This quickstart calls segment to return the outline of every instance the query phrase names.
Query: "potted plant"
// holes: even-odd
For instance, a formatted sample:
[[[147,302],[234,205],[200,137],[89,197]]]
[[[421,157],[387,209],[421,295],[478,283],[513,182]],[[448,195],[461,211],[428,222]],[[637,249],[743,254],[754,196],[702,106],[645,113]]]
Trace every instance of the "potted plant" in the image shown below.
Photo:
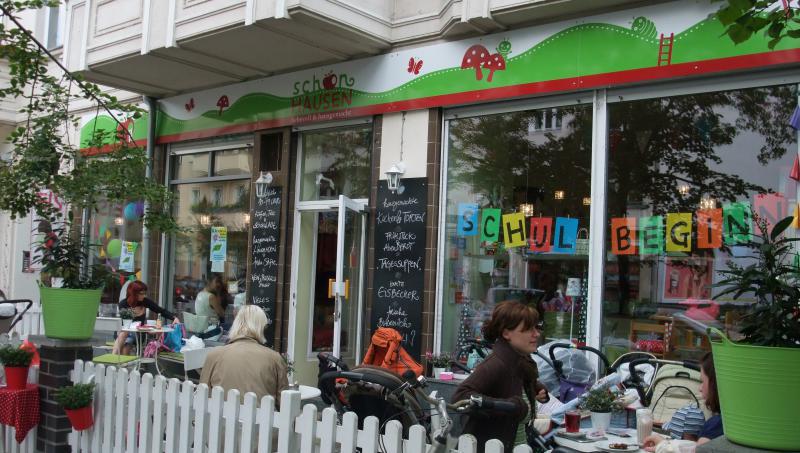
[[[31,361],[33,357],[34,353],[24,349],[10,346],[0,347],[0,363],[4,366],[6,378],[7,387],[12,390],[20,390],[26,388],[28,373]]]
[[[63,387],[57,390],[54,396],[57,403],[64,408],[73,429],[80,431],[90,428],[93,424],[92,405],[95,383],[83,384],[78,383],[71,386]]]
[[[148,120],[142,115],[146,112],[136,104],[123,103],[97,86],[67,73],[53,73],[49,53],[42,52],[32,34],[22,33],[18,27],[0,28],[0,40],[5,48],[15,49],[3,57],[8,66],[15,69],[8,74],[9,80],[0,87],[0,100],[25,99],[18,125],[8,136],[9,148],[0,165],[0,209],[9,213],[12,219],[33,214],[39,219],[47,255],[41,260],[45,272],[41,294],[46,335],[58,338],[77,339],[86,338],[87,325],[92,329],[98,306],[76,315],[83,305],[99,303],[100,277],[91,274],[86,237],[80,237],[81,223],[72,221],[96,210],[101,203],[117,204],[135,200],[144,203],[143,222],[147,230],[173,233],[180,230],[171,213],[172,192],[157,180],[146,176],[151,157],[137,142],[146,138]],[[65,133],[80,123],[73,106],[87,102],[108,114],[96,119],[92,131],[76,142],[72,133]],[[5,4],[4,11],[11,21],[28,9],[40,8],[42,2],[22,1]],[[62,331],[53,325],[54,320],[65,326],[73,322],[81,326],[73,331]],[[88,288],[93,291],[78,298],[82,291]],[[62,291],[53,287],[63,280]],[[54,312],[54,304],[61,305]]]
[[[725,437],[736,443],[759,448],[781,450],[800,450],[800,432],[797,428],[796,411],[800,404],[800,394],[797,390],[800,383],[800,275],[794,261],[797,254],[795,242],[800,239],[788,237],[785,233],[793,221],[793,217],[788,217],[776,223],[770,231],[765,219],[752,215],[758,231],[745,246],[752,250],[751,262],[744,265],[728,262],[728,269],[720,272],[724,278],[714,286],[724,288],[715,298],[730,294],[735,300],[744,297],[755,299],[740,320],[740,340],[735,344],[717,329],[709,329],[716,373]]]
[[[431,352],[426,352],[425,357],[427,362],[432,368],[432,373],[434,378],[438,379],[442,371],[446,371],[447,368],[450,364],[451,359],[451,355],[447,353],[435,354]]]
[[[594,388],[588,392],[581,398],[580,405],[582,409],[590,411],[593,430],[605,433],[610,424],[612,412],[616,412],[621,411],[623,407],[616,394],[612,392],[607,388]]]
[[[129,328],[131,324],[134,317],[134,313],[132,309],[128,308],[124,308],[119,310],[119,316],[121,319],[123,328]]]

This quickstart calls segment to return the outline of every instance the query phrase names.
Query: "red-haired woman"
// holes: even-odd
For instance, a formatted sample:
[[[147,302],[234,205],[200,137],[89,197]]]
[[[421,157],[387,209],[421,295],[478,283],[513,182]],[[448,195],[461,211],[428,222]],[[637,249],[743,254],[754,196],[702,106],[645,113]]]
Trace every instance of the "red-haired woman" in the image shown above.
[[[119,302],[119,309],[129,309],[133,310],[133,320],[142,323],[146,323],[146,314],[148,309],[175,323],[181,322],[172,313],[156,304],[152,299],[146,297],[148,286],[143,282],[136,280],[127,285],[126,297]],[[117,339],[114,346],[113,353],[129,355],[132,348],[133,339],[128,337],[127,332],[119,332]]]
[[[517,410],[512,413],[485,410],[471,413],[465,426],[464,433],[472,434],[478,439],[479,450],[483,451],[486,441],[495,438],[503,441],[506,451],[510,451],[516,445],[526,443],[525,425],[534,415],[535,404],[534,399],[543,402],[548,400],[547,392],[542,385],[538,383],[538,368],[530,356],[538,348],[539,326],[538,312],[534,309],[517,301],[508,301],[497,304],[490,319],[484,323],[483,330],[484,339],[494,343],[492,353],[478,365],[469,377],[461,383],[452,398],[453,401],[468,399],[474,395],[486,398],[501,399],[515,403]]]

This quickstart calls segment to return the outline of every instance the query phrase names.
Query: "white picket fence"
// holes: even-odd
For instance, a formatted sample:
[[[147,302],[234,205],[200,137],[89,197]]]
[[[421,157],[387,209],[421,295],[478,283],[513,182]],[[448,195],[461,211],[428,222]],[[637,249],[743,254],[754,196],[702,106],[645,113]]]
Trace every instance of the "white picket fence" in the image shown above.
[[[359,448],[361,453],[423,453],[427,451],[426,432],[422,426],[411,426],[408,438],[403,438],[401,424],[396,421],[388,422],[381,436],[378,419],[370,416],[364,420],[363,429],[359,431],[357,416],[353,413],[345,413],[338,422],[337,412],[330,408],[323,409],[321,418],[315,405],[308,404],[301,409],[300,392],[286,390],[281,394],[280,411],[275,410],[275,400],[267,395],[259,402],[253,393],[246,393],[241,402],[239,390],[231,389],[226,395],[221,387],[210,389],[204,384],[196,385],[189,382],[114,368],[78,360],[72,373],[73,382],[96,382],[96,389],[93,407],[95,424],[91,429],[81,432],[73,431],[69,438],[73,453],[86,452],[142,453],[149,452],[214,453],[218,452],[355,453]],[[477,443],[472,435],[459,437],[455,453],[477,453]],[[490,440],[486,445],[486,453],[503,453],[501,441]],[[512,453],[530,453],[529,446],[517,446]]]
[[[41,306],[38,304],[34,304],[23,316],[21,321],[20,321],[13,327],[9,333],[18,337],[23,340],[27,340],[30,335],[44,335],[44,326],[41,311]]]

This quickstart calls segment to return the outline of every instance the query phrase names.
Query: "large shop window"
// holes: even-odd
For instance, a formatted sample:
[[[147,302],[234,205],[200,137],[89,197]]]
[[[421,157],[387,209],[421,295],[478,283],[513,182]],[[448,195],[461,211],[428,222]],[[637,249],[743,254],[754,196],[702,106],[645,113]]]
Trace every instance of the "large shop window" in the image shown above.
[[[252,167],[252,148],[248,145],[207,152],[173,155],[172,160],[172,188],[176,197],[174,208],[177,221],[185,230],[175,236],[172,248],[172,284],[171,305],[176,312],[194,311],[194,299],[216,275],[222,278],[224,288],[228,293],[223,305],[232,306],[234,302],[243,303],[246,285],[247,247],[250,218],[250,183]]]
[[[797,100],[797,90],[791,85],[622,102],[609,105],[607,213],[608,222],[603,307],[602,343],[611,360],[629,350],[646,350],[660,357],[679,359],[697,358],[710,348],[703,333],[706,326],[717,326],[736,338],[737,321],[743,307],[752,302],[748,297],[711,299],[721,289],[712,287],[729,261],[744,263],[749,250],[740,246],[754,227],[753,213],[773,222],[792,214],[797,198],[796,183],[788,177],[797,150],[796,135],[787,124]]]
[[[586,334],[582,315],[586,307],[586,282],[588,270],[588,236],[590,199],[592,106],[581,105],[451,120],[448,125],[447,187],[443,298],[441,306],[441,349],[445,352],[460,352],[466,339],[481,337],[481,324],[489,318],[495,304],[507,300],[518,300],[536,307],[543,314],[545,338],[580,338]]]
[[[89,242],[95,246],[91,248],[92,262],[104,264],[112,272],[119,275],[119,279],[111,282],[104,288],[101,310],[101,314],[110,316],[116,314],[122,283],[131,278],[142,279],[141,271],[142,265],[141,257],[144,204],[139,200],[131,200],[123,204],[112,203],[104,200],[99,202],[96,208],[91,211],[88,223]]]

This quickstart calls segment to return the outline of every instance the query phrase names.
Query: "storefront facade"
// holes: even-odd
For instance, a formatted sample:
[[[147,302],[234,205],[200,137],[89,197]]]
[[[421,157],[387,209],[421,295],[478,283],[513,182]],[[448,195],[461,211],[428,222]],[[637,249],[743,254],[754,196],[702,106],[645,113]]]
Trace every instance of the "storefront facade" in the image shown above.
[[[175,214],[186,233],[157,241],[161,259],[149,280],[158,282],[160,302],[179,311],[190,308],[194,296],[215,274],[223,278],[234,302],[259,304],[271,315],[273,345],[293,358],[301,382],[314,383],[317,351],[333,351],[352,363],[360,360],[373,329],[385,324],[403,332],[407,348],[417,357],[427,351],[457,352],[466,339],[476,336],[495,303],[517,299],[537,306],[543,316],[547,338],[573,338],[603,349],[611,358],[633,348],[669,358],[697,358],[708,346],[700,332],[705,324],[735,331],[743,300],[711,300],[718,274],[728,261],[745,262],[748,253],[740,246],[755,227],[753,212],[770,223],[796,212],[799,192],[790,174],[798,152],[797,134],[788,124],[798,100],[800,45],[785,39],[771,52],[761,35],[734,46],[712,14],[715,5],[686,0],[524,28],[474,39],[417,46],[388,54],[180,95],[159,101],[157,144],[164,161],[159,173],[176,194]],[[388,191],[386,172],[393,166],[402,170],[400,191]],[[263,174],[272,176],[268,192],[258,197],[253,183]],[[145,138],[145,128],[135,121],[134,138]],[[92,118],[84,128],[98,127]]]

